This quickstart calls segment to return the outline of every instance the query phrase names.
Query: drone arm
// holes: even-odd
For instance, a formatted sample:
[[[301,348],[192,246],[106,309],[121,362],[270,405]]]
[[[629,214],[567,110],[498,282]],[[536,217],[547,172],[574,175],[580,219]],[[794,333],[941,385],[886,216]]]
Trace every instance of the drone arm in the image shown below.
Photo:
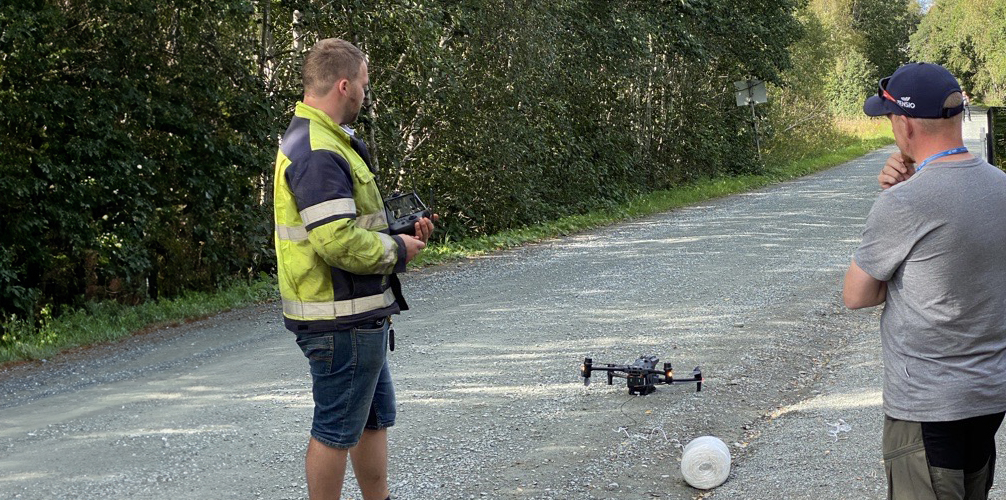
[[[626,366],[613,365],[609,365],[601,367],[594,367],[593,370],[601,370],[606,372],[607,376],[607,381],[608,385],[613,385],[613,378],[628,378],[626,371],[630,368]]]
[[[682,379],[675,379],[669,363],[665,363],[665,371],[651,370],[651,372],[658,375],[658,382],[669,385],[677,384],[696,383],[696,392],[701,392],[702,383],[704,380],[699,366],[696,366],[693,370],[690,378]]]
[[[625,372],[634,368],[626,365],[605,364],[602,366],[594,366],[592,358],[585,358],[584,362],[581,366],[581,375],[584,379],[584,385],[589,385],[592,371],[602,371],[606,372],[607,380],[608,385],[612,385],[614,377],[623,378],[628,378],[627,374],[617,372]]]
[[[623,365],[607,365],[605,366],[593,366],[590,370],[597,371],[603,371],[616,372],[620,371],[623,372],[627,371],[630,367]]]

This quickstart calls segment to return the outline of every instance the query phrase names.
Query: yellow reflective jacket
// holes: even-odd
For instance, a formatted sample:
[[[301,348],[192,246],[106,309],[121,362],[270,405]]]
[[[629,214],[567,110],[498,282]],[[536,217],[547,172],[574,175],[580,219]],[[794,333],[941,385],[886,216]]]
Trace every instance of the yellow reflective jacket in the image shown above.
[[[364,158],[369,158],[365,145],[329,118],[323,111],[298,101],[292,122],[283,137],[276,159],[274,185],[275,245],[278,262],[278,275],[286,327],[295,332],[327,331],[347,328],[407,309],[395,272],[405,271],[406,249],[400,237],[389,235],[385,208],[373,174]]]

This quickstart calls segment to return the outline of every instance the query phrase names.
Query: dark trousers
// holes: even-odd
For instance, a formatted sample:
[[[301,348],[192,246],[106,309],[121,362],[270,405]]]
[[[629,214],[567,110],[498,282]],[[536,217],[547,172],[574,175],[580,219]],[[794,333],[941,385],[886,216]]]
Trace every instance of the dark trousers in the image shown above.
[[[961,420],[946,422],[914,422],[885,418],[883,434],[883,454],[888,483],[888,500],[986,500],[993,482],[995,459],[995,435],[1004,417],[1004,412]]]

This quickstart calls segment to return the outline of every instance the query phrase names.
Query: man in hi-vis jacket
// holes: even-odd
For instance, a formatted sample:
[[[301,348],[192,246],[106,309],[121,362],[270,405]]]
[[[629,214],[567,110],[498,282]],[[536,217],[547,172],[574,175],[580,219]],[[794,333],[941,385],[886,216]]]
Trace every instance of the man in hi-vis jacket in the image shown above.
[[[275,204],[275,242],[285,325],[297,335],[297,342],[308,359],[313,382],[314,415],[306,459],[307,481],[311,500],[340,498],[348,454],[365,500],[390,498],[387,477],[387,428],[395,424],[395,395],[386,357],[391,315],[407,309],[396,273],[405,271],[406,263],[422,251],[435,226],[427,217],[416,223],[415,236],[389,234],[385,208],[374,177],[367,148],[348,126],[358,117],[370,82],[365,55],[348,41],[327,38],[317,43],[305,58],[303,70],[304,97],[282,139],[277,157],[274,182]]]

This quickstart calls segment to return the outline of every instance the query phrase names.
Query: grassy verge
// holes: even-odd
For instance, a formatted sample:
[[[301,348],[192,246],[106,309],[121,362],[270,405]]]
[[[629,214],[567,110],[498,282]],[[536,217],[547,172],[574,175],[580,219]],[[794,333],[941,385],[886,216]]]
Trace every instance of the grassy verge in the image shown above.
[[[223,287],[215,293],[189,293],[174,299],[160,300],[135,306],[130,306],[112,302],[91,303],[85,308],[54,318],[46,318],[40,329],[22,321],[5,322],[3,336],[0,340],[0,365],[14,361],[48,358],[59,352],[76,347],[118,340],[143,330],[164,326],[171,326],[234,309],[274,299],[277,293],[274,277],[264,275],[252,282],[239,282]]]
[[[777,182],[802,176],[834,166],[893,142],[887,122],[858,120],[839,125],[850,138],[848,143],[826,152],[815,152],[800,160],[782,165],[769,165],[765,174],[706,180],[664,191],[650,193],[613,208],[563,218],[555,221],[487,236],[431,245],[410,265],[415,267],[433,265],[457,259],[480,255],[610,224],[617,221],[658,213],[710,199],[746,191]],[[83,309],[55,318],[48,318],[40,328],[18,321],[4,323],[4,335],[0,339],[0,365],[8,362],[47,358],[61,351],[80,346],[118,340],[145,329],[173,325],[225,311],[271,300],[277,296],[275,278],[263,276],[250,283],[240,282],[221,288],[217,293],[190,293],[176,299],[162,300],[136,306],[127,306],[111,302],[92,304]]]

